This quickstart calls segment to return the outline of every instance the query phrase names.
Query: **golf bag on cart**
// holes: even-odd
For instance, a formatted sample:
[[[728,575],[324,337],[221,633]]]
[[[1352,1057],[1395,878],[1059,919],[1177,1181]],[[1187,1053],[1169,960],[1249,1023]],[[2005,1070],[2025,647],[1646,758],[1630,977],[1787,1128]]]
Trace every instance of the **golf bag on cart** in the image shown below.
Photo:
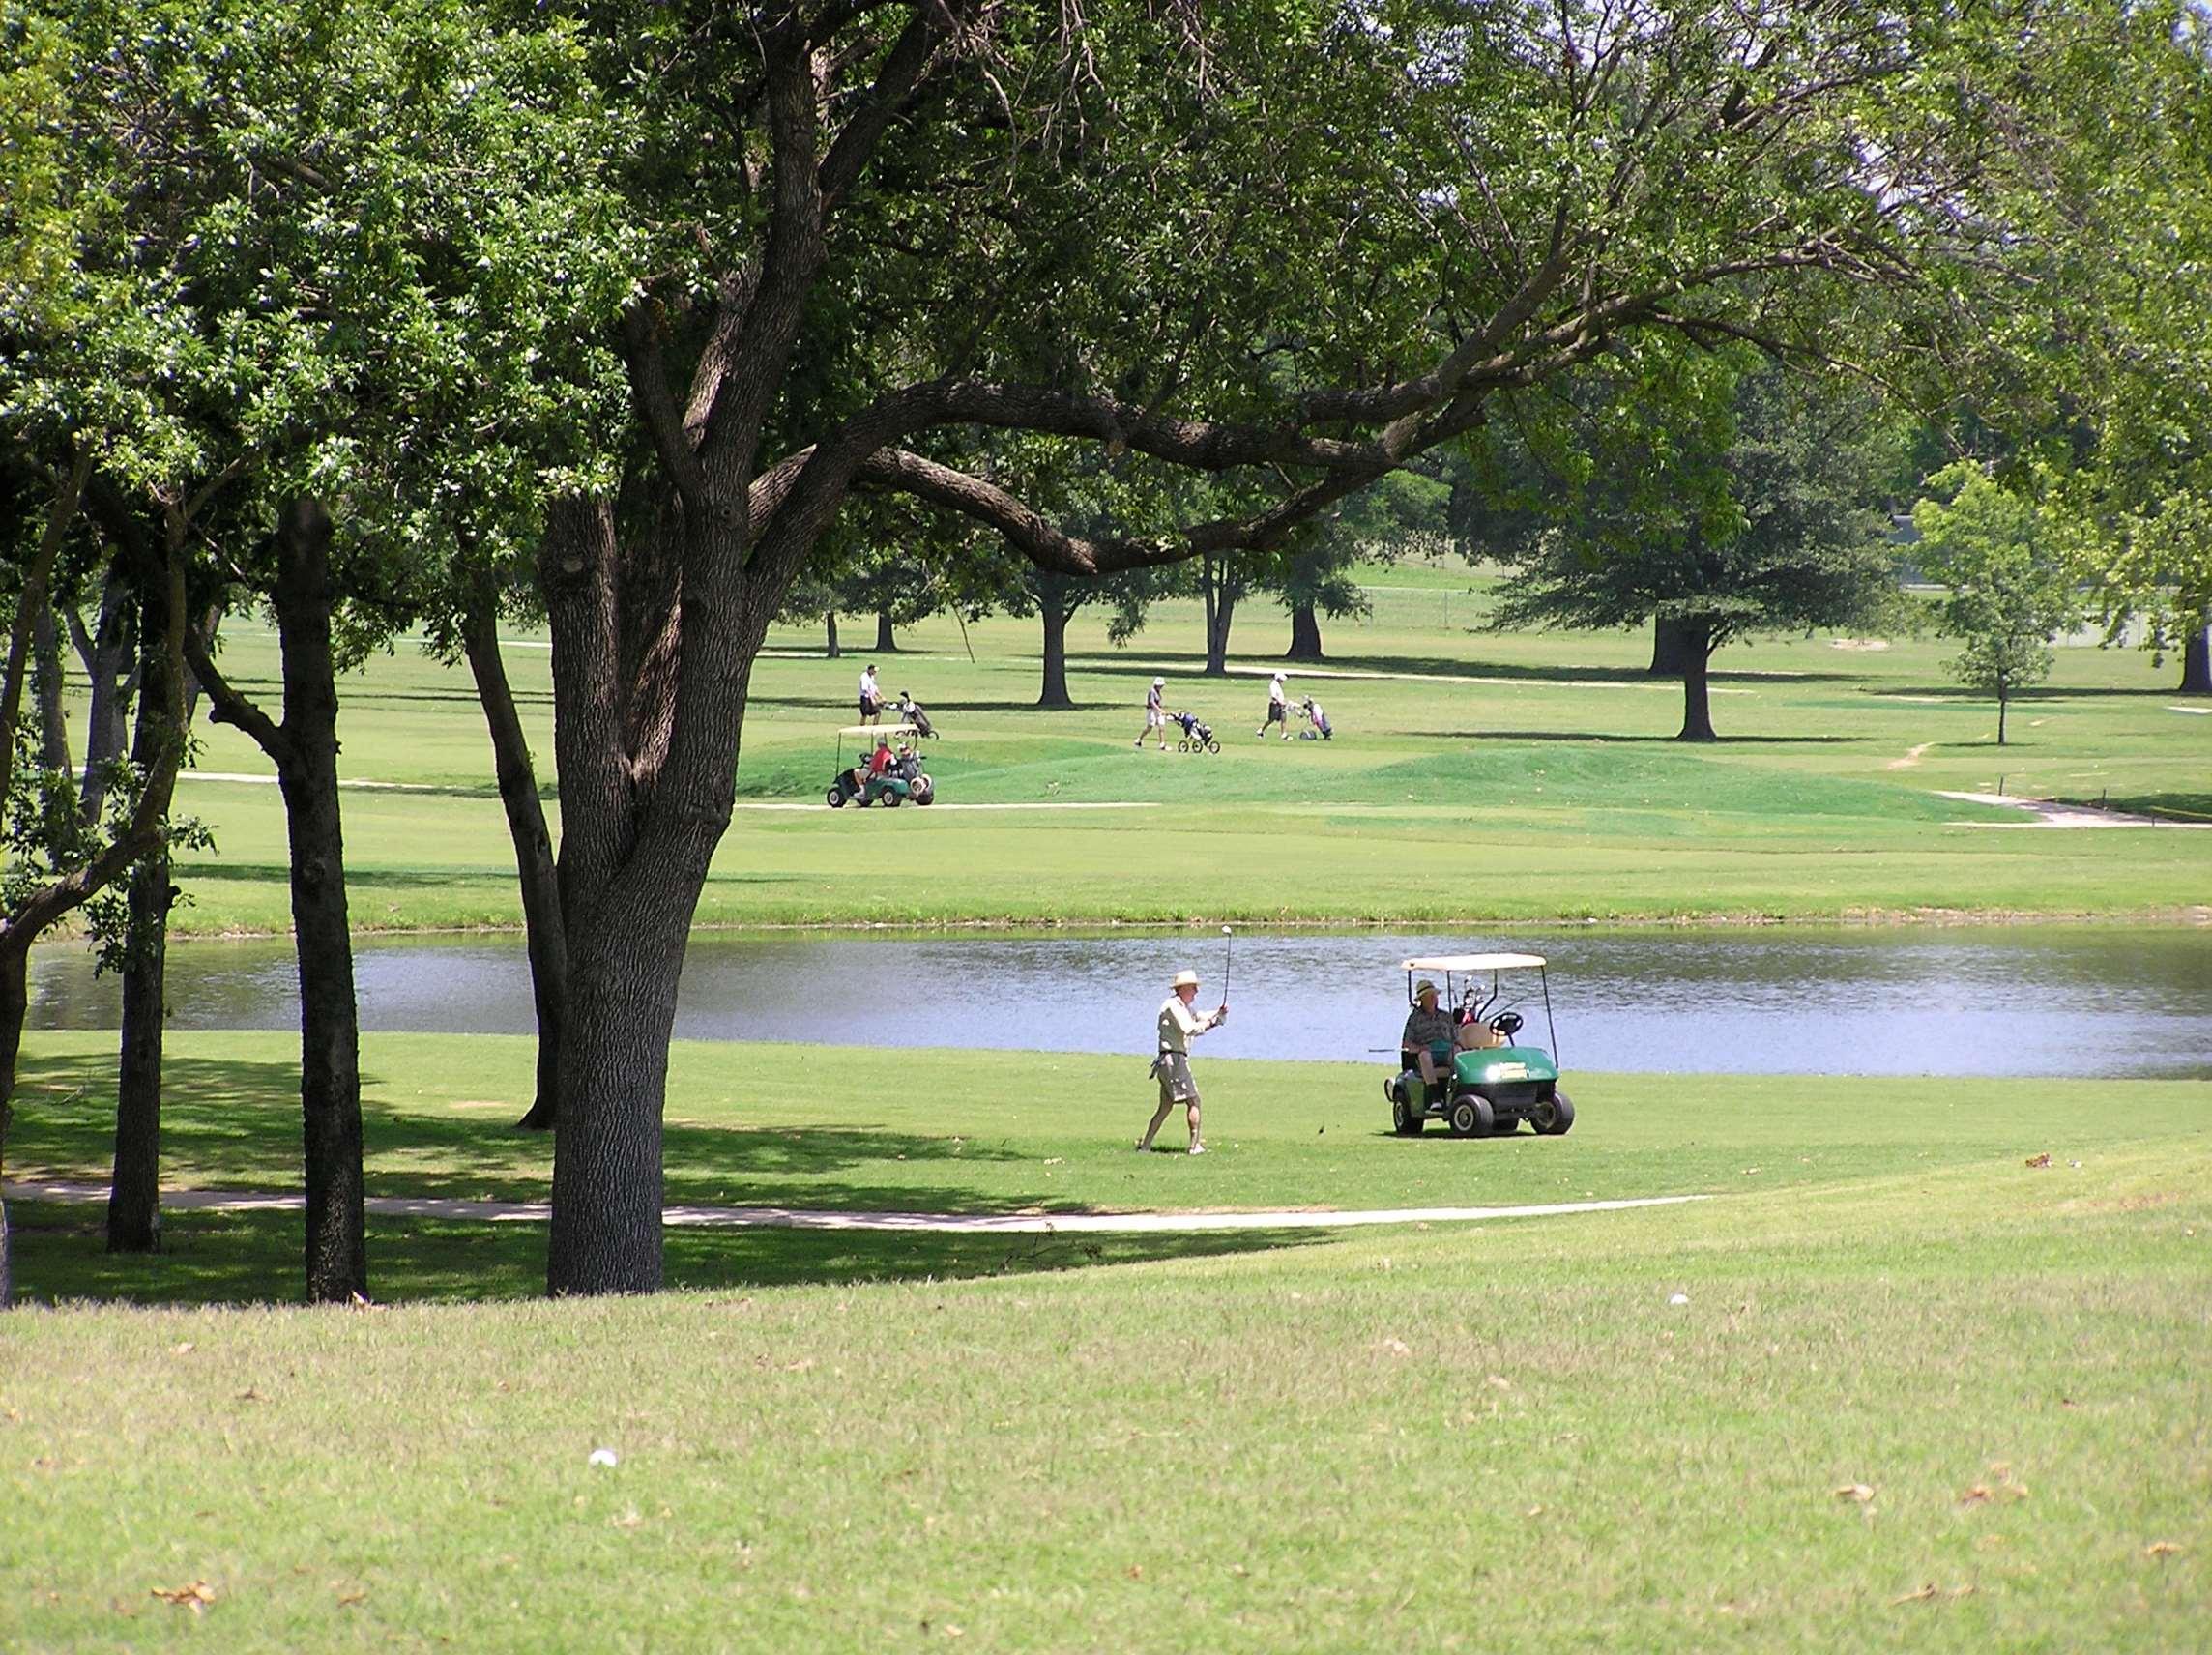
[[[1184,753],[1218,753],[1220,748],[1211,728],[1187,711],[1179,711],[1168,716],[1182,729],[1183,734],[1178,744],[1178,751]]]
[[[918,738],[932,738],[937,735],[932,722],[924,711],[906,691],[900,690],[896,703],[902,720],[913,726]]]

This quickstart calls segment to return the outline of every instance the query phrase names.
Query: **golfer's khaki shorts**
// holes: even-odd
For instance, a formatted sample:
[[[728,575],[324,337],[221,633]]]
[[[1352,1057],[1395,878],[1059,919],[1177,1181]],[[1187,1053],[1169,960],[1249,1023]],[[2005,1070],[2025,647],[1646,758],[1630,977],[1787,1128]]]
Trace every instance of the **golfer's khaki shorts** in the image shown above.
[[[1187,1056],[1182,1054],[1163,1054],[1157,1061],[1161,1105],[1197,1103],[1201,1099],[1190,1070]]]

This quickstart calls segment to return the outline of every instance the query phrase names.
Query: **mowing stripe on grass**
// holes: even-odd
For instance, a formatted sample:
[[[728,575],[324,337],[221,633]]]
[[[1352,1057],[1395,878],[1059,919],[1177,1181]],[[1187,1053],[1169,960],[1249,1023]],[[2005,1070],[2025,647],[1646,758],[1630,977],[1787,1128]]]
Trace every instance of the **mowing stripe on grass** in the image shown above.
[[[663,1207],[663,1224],[672,1227],[1018,1234],[1123,1234],[1348,1228],[1414,1223],[1451,1223],[1578,1214],[1674,1205],[1710,1199],[1700,1194],[1479,1207],[1454,1206],[1337,1211],[1311,1210],[977,1215],[902,1211],[845,1211],[765,1206],[670,1205]],[[545,1204],[407,1197],[368,1197],[365,1209],[381,1215],[505,1222],[545,1222],[550,1212]],[[305,1204],[301,1195],[273,1192],[181,1190],[163,1192],[161,1205],[172,1209],[232,1212],[299,1210]],[[6,1199],[85,1204],[107,1202],[109,1188],[91,1182],[15,1182],[6,1186]]]

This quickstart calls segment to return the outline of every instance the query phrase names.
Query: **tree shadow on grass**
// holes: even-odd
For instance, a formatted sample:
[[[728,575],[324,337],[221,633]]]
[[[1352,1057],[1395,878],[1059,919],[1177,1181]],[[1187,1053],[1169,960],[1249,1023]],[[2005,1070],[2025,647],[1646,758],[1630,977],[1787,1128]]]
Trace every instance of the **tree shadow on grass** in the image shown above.
[[[665,1234],[665,1282],[671,1290],[724,1291],[771,1287],[1027,1275],[1168,1260],[1232,1256],[1324,1243],[1328,1234],[1304,1230],[1120,1235],[975,1234],[676,1228]],[[83,1301],[150,1305],[298,1304],[303,1294],[301,1218],[297,1213],[175,1213],[164,1220],[163,1251],[154,1255],[106,1254],[101,1207],[20,1201],[10,1204],[17,1291],[26,1303]],[[540,1223],[470,1223],[371,1216],[366,1230],[371,1287],[378,1302],[465,1302],[542,1297],[547,1233]]]
[[[1680,747],[1692,751],[1719,746],[1761,745],[1847,744],[1861,739],[1838,735],[1731,735],[1724,732],[1712,740],[1685,740],[1675,735],[1628,735],[1601,732],[1495,729],[1420,732],[1425,737],[1440,740],[1504,741],[1590,744],[1649,744]]]
[[[852,1120],[821,1125],[705,1126],[676,1119],[663,1127],[664,1199],[668,1204],[994,1214],[1091,1211],[1090,1205],[1038,1189],[978,1191],[949,1173],[956,1163],[1024,1165],[1033,1159],[1023,1152],[957,1137],[923,1135]],[[295,1063],[168,1056],[163,1063],[162,1165],[166,1186],[291,1192],[301,1187],[299,1072]],[[469,1115],[422,1114],[387,1109],[373,1095],[388,1078],[363,1073],[367,1194],[538,1202],[547,1198],[553,1143],[549,1135],[514,1130],[526,1097]],[[11,1178],[105,1181],[112,1164],[115,1083],[113,1061],[104,1054],[23,1057],[9,1155]],[[903,1169],[883,1179],[856,1176],[865,1169]]]
[[[1571,684],[1611,684],[1680,689],[1679,676],[1653,675],[1643,668],[1541,664],[1429,655],[1345,655],[1311,663],[1279,661],[1272,657],[1233,660],[1231,673],[1208,679],[1195,661],[1185,672],[1187,679],[1227,686],[1249,685],[1279,666],[1290,679],[1326,682],[1329,674],[1379,674],[1396,678],[1414,677],[1496,679]],[[1810,684],[1861,682],[1860,675],[1830,670],[1714,668],[1707,672],[1711,683],[1755,683]],[[1115,656],[1069,653],[1069,670],[1108,677],[1148,679],[1159,670],[1156,663]]]
[[[2071,801],[2123,813],[2156,816],[2170,816],[2180,820],[2199,822],[2212,820],[2212,792],[2161,792],[2112,795],[2101,799],[2089,799],[2072,795]]]

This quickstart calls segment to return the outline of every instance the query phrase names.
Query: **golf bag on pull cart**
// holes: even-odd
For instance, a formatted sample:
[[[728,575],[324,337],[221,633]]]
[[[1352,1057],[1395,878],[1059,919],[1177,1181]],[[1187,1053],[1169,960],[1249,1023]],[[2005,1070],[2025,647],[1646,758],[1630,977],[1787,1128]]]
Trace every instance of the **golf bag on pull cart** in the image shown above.
[[[1220,747],[1211,728],[1187,711],[1179,711],[1169,715],[1181,729],[1183,734],[1176,746],[1179,753],[1219,753]]]
[[[937,735],[932,722],[922,709],[902,689],[898,695],[896,703],[902,721],[911,724],[918,738],[933,738]]]

